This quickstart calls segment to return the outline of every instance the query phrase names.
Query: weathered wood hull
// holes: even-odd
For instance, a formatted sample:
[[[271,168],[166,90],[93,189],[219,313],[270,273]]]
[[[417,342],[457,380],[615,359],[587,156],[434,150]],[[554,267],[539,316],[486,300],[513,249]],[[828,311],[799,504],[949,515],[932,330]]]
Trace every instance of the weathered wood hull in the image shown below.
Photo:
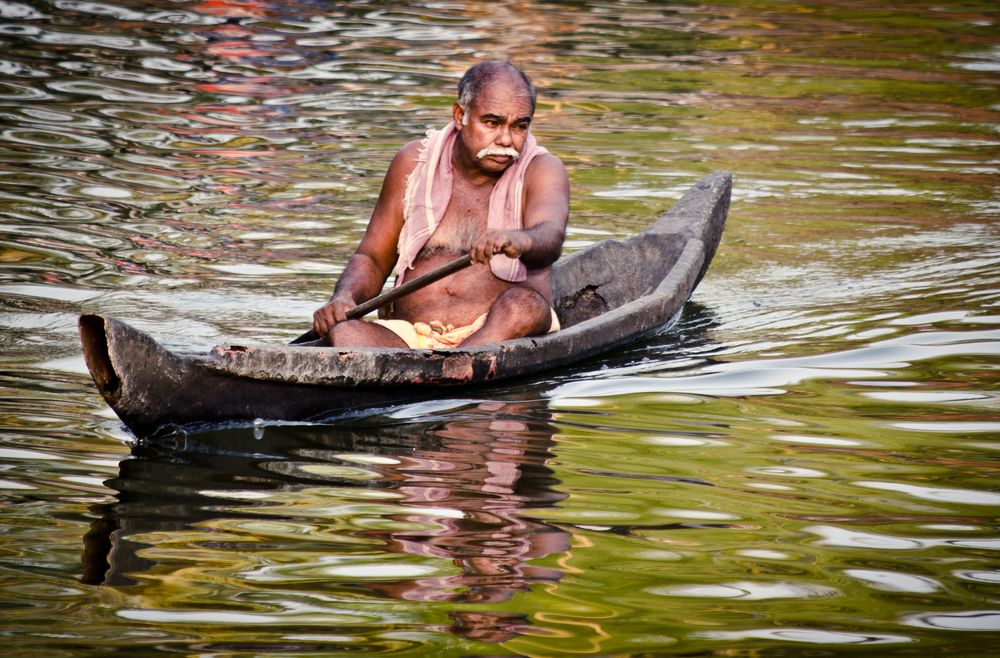
[[[83,314],[79,323],[85,359],[99,391],[125,424],[140,437],[171,427],[258,419],[277,420],[308,420],[350,411],[436,397],[449,388],[481,386],[558,367],[614,348],[663,329],[676,316],[704,274],[718,246],[729,208],[731,177],[724,172],[706,176],[644,232],[625,240],[607,240],[560,260],[553,269],[556,308],[564,329],[545,336],[513,340],[486,347],[446,350],[362,349],[321,348],[247,343],[223,345],[201,354],[173,352],[160,346],[152,337],[114,318]]]

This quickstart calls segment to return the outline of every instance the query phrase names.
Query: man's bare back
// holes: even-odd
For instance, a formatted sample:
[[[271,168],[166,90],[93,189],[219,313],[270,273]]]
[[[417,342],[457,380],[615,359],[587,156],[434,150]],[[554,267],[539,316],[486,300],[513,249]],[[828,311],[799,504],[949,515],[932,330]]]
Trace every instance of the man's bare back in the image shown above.
[[[437,225],[405,273],[406,279],[428,272],[464,253],[471,253],[473,265],[396,301],[390,315],[395,319],[426,323],[433,321],[462,328],[485,315],[484,323],[461,344],[471,346],[542,333],[550,329],[552,295],[550,269],[561,250],[568,213],[568,179],[561,161],[543,150],[527,162],[521,195],[522,229],[488,228],[490,197],[501,176],[522,154],[534,108],[533,88],[520,71],[505,62],[488,62],[469,70],[460,85],[463,94],[452,109],[456,136],[451,162],[453,174],[447,206]],[[342,346],[407,346],[397,334],[378,324],[343,319],[348,309],[376,295],[398,262],[397,248],[403,227],[403,199],[411,173],[420,165],[421,142],[412,142],[399,151],[389,168],[366,235],[342,274],[331,300],[314,314],[314,327],[327,343]],[[503,254],[524,264],[525,280],[516,281],[499,278],[489,263],[494,254]],[[479,68],[479,80],[471,79]]]

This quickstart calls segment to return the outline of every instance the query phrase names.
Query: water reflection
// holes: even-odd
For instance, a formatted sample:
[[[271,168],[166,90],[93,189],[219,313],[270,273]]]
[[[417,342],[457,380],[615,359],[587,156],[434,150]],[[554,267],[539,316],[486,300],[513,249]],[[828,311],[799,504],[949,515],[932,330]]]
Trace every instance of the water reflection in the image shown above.
[[[562,571],[532,561],[568,550],[570,537],[564,530],[532,518],[530,510],[551,507],[564,498],[548,461],[554,430],[545,407],[536,403],[483,403],[438,421],[400,424],[383,421],[325,427],[274,426],[257,432],[221,431],[151,440],[135,447],[108,485],[117,491],[117,501],[95,509],[100,515],[84,538],[83,583],[161,591],[170,582],[174,598],[194,600],[221,563],[227,576],[260,590],[281,590],[285,599],[318,588],[356,597],[448,604],[454,632],[487,642],[509,639],[528,623],[525,617],[467,605],[500,603],[539,584],[558,582]],[[130,612],[150,620],[169,621],[171,610]],[[170,547],[211,557],[205,564],[193,563]],[[157,597],[150,591],[145,597],[155,608]]]

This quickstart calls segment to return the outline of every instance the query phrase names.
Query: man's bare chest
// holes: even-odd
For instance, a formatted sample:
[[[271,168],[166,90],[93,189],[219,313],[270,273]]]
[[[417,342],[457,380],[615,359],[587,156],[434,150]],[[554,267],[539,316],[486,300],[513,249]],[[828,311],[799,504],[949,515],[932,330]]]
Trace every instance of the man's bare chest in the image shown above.
[[[452,190],[449,202],[441,223],[448,220],[461,222],[472,221],[481,221],[484,228],[487,217],[490,197],[494,186],[474,186],[467,183],[461,177],[456,176],[452,184]]]
[[[491,188],[473,188],[455,183],[451,197],[440,222],[425,247],[432,249],[445,249],[458,252],[468,251],[473,242],[486,230]]]

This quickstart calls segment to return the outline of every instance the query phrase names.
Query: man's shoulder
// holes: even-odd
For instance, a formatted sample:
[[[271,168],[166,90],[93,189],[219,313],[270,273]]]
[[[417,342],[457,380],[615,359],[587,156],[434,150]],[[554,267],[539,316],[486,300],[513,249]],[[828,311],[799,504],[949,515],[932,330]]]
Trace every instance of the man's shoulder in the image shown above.
[[[416,163],[419,157],[422,146],[422,140],[414,140],[402,146],[397,152],[393,159],[393,164],[407,165],[411,166]]]
[[[403,156],[416,158],[420,151],[423,145],[423,139],[416,139],[407,143],[400,148],[398,154]]]
[[[565,166],[561,159],[550,152],[546,151],[535,156],[529,164],[526,173],[526,180],[530,181],[535,180],[546,180],[552,177],[564,177],[568,174]]]
[[[419,159],[421,148],[421,140],[415,140],[406,144],[397,151],[390,164],[388,174],[390,178],[400,178],[405,179],[415,168]]]

